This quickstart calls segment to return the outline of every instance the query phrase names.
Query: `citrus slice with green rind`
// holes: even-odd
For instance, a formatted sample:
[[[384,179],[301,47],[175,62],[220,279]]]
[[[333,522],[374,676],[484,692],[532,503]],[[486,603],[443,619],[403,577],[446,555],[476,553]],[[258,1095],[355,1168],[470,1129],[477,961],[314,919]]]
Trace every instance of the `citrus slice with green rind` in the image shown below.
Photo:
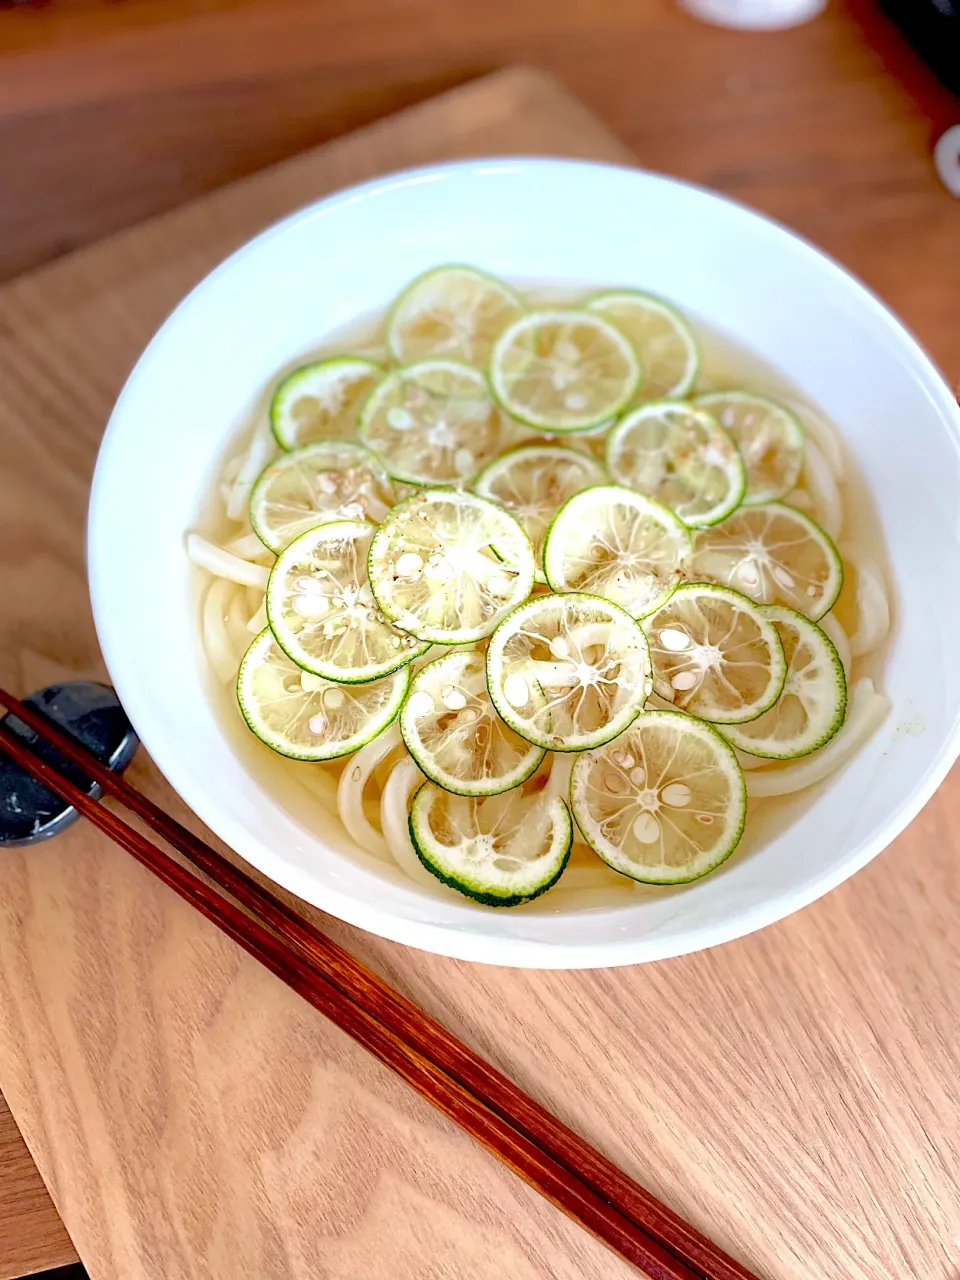
[[[382,612],[400,628],[424,641],[445,644],[469,643],[491,634],[498,622],[530,594],[536,568],[531,543],[515,518],[494,503],[468,492],[427,489],[393,508],[375,534],[370,547],[368,570],[371,589]]]
[[[266,608],[269,625],[280,647],[300,668],[329,680],[360,684],[390,673],[425,651],[429,645],[394,627],[377,606],[367,580],[367,557],[375,529],[369,524],[357,521],[336,521],[308,530],[283,550],[271,572],[266,592]]]
[[[400,729],[408,750],[427,777],[443,789],[462,795],[492,795],[512,789],[530,777],[543,759],[544,749],[522,739],[498,716],[487,690],[484,654],[456,649],[427,664],[415,675],[400,718]]]
[[[784,684],[787,663],[776,627],[764,610],[746,597],[716,585],[696,583],[682,585],[661,608],[643,621],[650,648],[654,687],[658,695],[690,714],[716,723],[736,724],[755,719],[774,704]]]
[[[507,413],[529,426],[556,433],[595,428],[623,410],[630,403],[639,385],[643,368],[631,342],[613,325],[589,311],[555,309],[526,313],[507,328],[494,345],[490,365],[490,382],[496,397]]]
[[[746,791],[743,775],[732,749],[714,728],[680,712],[646,711],[615,741],[584,753],[575,761],[571,782],[571,805],[579,828],[595,852],[613,869],[642,883],[673,884],[695,880],[709,873],[730,856],[741,838],[746,818]]]
[[[252,528],[270,550],[277,553],[303,532],[321,523],[341,519],[367,519],[378,522],[395,502],[389,478],[375,455],[361,445],[345,441],[327,441],[312,444],[281,454],[264,468],[251,491],[249,514]]]
[[[543,571],[543,547],[549,525],[559,508],[573,495],[590,486],[603,483],[605,476],[604,468],[595,458],[563,446],[542,444],[516,448],[494,459],[475,479],[472,486],[474,492],[499,504],[515,516],[532,542],[537,568],[537,580],[546,583]]]
[[[360,357],[341,356],[312,362],[296,369],[285,377],[278,386],[271,401],[270,420],[273,433],[281,448],[288,450],[319,441],[352,439],[355,434],[360,408],[375,385],[385,375],[381,365]]]
[[[670,509],[643,495],[622,486],[604,485],[584,490],[567,501],[549,526],[544,549],[544,569],[549,584],[555,592],[584,592],[612,600],[634,617],[642,617],[659,607],[681,583],[692,546],[689,531]]]
[[[777,604],[793,608],[815,621],[830,611],[840,592],[843,581],[843,562],[835,545],[822,528],[806,514],[784,503],[772,503],[755,507],[744,506],[720,524],[695,533],[690,576],[728,586],[763,604]]]
[[[358,432],[361,441],[378,454],[392,478],[411,484],[428,486],[466,483],[502,448],[509,427],[493,401],[484,375],[467,364],[434,358],[391,371],[370,394],[361,411]]]
[[[599,745],[620,733],[639,714],[651,689],[650,662],[642,627],[620,607],[605,599],[582,594],[534,596],[508,616],[495,631],[487,649],[487,684],[495,707],[507,724],[530,743],[555,751],[577,751]]]
[[[794,413],[767,397],[741,390],[706,392],[695,399],[694,404],[710,413],[732,437],[744,461],[747,481],[744,503],[750,505],[762,504],[783,497],[796,486],[803,466],[804,434],[800,421]]]
[[[767,606],[764,611],[776,627],[782,643],[787,664],[785,683],[776,703],[758,718],[742,725],[724,727],[723,733],[734,746],[752,755],[771,759],[788,760],[808,755],[826,744],[843,725],[846,711],[847,693],[843,667],[836,648],[821,628],[796,611],[780,606]]]
[[[410,831],[416,852],[426,868],[438,879],[476,901],[492,906],[510,907],[535,898],[556,883],[567,864],[572,843],[572,824],[566,804],[558,797],[505,795],[476,798],[457,796],[428,782],[416,793],[410,811]]]
[[[651,497],[671,509],[688,528],[714,525],[732,513],[740,504],[745,493],[746,477],[743,461],[732,439],[709,413],[681,400],[657,400],[644,405],[624,416],[609,433],[606,443],[606,465],[612,477],[619,483]]]
[[[674,307],[655,296],[635,291],[615,291],[594,296],[587,304],[587,308],[615,324],[629,339],[639,354],[644,371],[639,398],[644,400],[686,396],[695,385],[700,363],[699,347],[691,327]]]
[[[300,669],[279,646],[268,627],[254,639],[241,662],[237,684],[238,703],[247,725],[258,738],[278,753],[297,760],[318,761],[333,759],[352,753],[373,740],[394,720],[406,695],[410,680],[409,666],[366,684],[353,685],[331,682]]]
[[[460,360],[482,369],[486,368],[494,342],[507,326],[523,312],[523,304],[513,290],[496,278],[469,266],[451,265],[432,269],[415,279],[400,296],[390,314],[387,327],[387,344],[393,358],[403,365],[433,357]]]

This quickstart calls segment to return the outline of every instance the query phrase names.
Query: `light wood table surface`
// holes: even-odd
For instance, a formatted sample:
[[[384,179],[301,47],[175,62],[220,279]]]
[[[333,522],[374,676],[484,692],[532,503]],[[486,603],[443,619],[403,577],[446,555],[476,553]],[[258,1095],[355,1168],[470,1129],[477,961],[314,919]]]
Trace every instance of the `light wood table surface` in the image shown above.
[[[885,36],[843,11],[786,36],[744,38],[695,26],[659,3],[487,6],[482,24],[470,6],[166,3],[82,4],[0,17],[0,266],[10,273],[513,55],[554,67],[650,164],[724,189],[799,227],[856,269],[903,314],[955,381],[960,373],[958,206],[934,183],[928,145],[955,108]],[[296,1006],[98,842],[77,832],[0,887],[0,1080],[93,1277],[239,1276],[616,1275],[617,1263],[535,1200],[352,1048]],[[422,957],[332,925],[333,931],[729,1248],[774,1277],[913,1275],[954,1280],[960,1267],[957,1093],[957,782],[951,781],[897,847],[825,902],[763,935],[706,956],[603,976],[514,975]],[[0,302],[0,330],[20,366],[1,388],[0,573],[15,608],[0,615],[1,677],[18,689],[97,668],[82,580],[80,538],[86,478],[109,400],[157,317],[121,316],[125,346],[88,326],[80,270],[12,289]],[[0,1217],[0,1268],[9,1239],[25,1270],[68,1260],[70,1251],[12,1137],[0,1169],[0,1198],[24,1211]],[[549,151],[588,125],[529,91],[524,104]],[[22,554],[24,519],[34,505],[56,501],[64,520]],[[87,366],[81,387],[60,386],[41,349],[52,342],[71,368]],[[32,339],[40,392],[22,369],[24,332]],[[35,598],[33,572],[53,588],[57,611]],[[371,145],[366,162],[383,167],[405,159]],[[44,1208],[40,1228],[26,1206],[32,1197]],[[40,446],[58,458],[50,473],[41,466]],[[9,1167],[33,1189],[18,1197]],[[895,61],[909,89],[883,74]]]

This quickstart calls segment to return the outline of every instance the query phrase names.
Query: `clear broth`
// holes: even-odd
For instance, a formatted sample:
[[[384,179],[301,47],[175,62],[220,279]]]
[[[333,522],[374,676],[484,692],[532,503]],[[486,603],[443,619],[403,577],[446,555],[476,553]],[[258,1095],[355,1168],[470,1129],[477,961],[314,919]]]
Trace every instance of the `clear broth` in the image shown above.
[[[270,750],[250,732],[239,711],[233,685],[217,682],[199,646],[199,660],[204,664],[211,698],[237,756],[254,775],[261,777],[277,801],[307,830],[320,831],[333,816],[357,860],[389,879],[409,887],[410,882],[394,862],[358,848],[344,832],[335,808],[322,797],[328,790],[333,794],[344,760],[314,765],[287,759]],[[195,526],[202,535],[220,546],[238,535],[238,524],[227,517],[219,494],[219,481],[228,460],[242,450],[257,432],[268,431],[268,409],[274,387],[284,375],[303,364],[328,355],[348,353],[386,361],[383,313],[353,322],[279,370],[224,449],[209,480],[208,495]],[[797,401],[830,422],[827,414],[782,373],[695,316],[686,313],[701,343],[702,359],[697,391],[743,386],[778,399]],[[869,489],[844,440],[845,477],[840,484],[844,521],[839,543],[844,560],[867,556],[879,565],[886,583],[895,627],[895,605],[882,528]],[[748,800],[747,827],[729,863],[753,856],[795,822],[833,779],[788,796]],[[576,903],[565,893],[562,903],[552,904],[553,890],[513,911],[542,913],[627,906],[645,896],[684,892],[685,885],[674,888],[636,884],[619,877],[624,883],[610,889],[583,889]],[[534,305],[576,305],[598,289],[575,291],[557,286],[513,282]],[[856,628],[856,588],[849,573],[832,612],[849,637]],[[890,636],[874,653],[852,660],[849,684],[866,675],[880,685]],[[196,569],[193,608],[198,615],[209,575]],[[576,846],[569,867],[602,865],[597,857]],[[464,897],[454,895],[462,904],[488,910]]]

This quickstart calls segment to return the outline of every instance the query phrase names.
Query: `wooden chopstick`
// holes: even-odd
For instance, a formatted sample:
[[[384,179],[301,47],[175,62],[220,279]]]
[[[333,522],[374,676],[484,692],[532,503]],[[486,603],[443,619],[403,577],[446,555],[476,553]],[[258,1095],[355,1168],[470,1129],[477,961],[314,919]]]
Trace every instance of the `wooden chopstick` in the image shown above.
[[[441,1072],[461,1090],[469,1091],[477,1102],[590,1191],[662,1249],[687,1269],[646,1273],[653,1275],[697,1276],[709,1280],[758,1280],[755,1276],[678,1217],[503,1076],[375,974],[123,780],[105,768],[73,740],[60,732],[43,716],[0,689],[0,701],[86,772],[105,792],[116,797],[223,888],[275,930],[311,972],[351,1002],[359,1002],[364,1013],[370,1010],[382,1029],[402,1040],[405,1046]],[[107,812],[80,792],[84,804],[76,807],[92,819]],[[15,739],[25,767],[37,759]],[[574,1212],[578,1221],[606,1239],[595,1225]],[[651,1257],[647,1263],[664,1266],[664,1258]],[[116,838],[116,832],[102,821],[97,823]],[[9,748],[11,735],[4,732],[1,739]],[[70,785],[52,770],[59,783]]]

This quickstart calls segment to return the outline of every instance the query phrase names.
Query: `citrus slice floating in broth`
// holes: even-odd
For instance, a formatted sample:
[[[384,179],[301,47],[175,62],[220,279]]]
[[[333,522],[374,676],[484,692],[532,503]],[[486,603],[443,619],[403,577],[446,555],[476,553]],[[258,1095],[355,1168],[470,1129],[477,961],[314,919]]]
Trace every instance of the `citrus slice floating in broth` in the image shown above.
[[[484,375],[468,365],[450,360],[426,360],[390,372],[371,394],[361,410],[359,425],[360,440],[379,455],[392,478],[412,484],[429,486],[465,483],[502,448],[509,427],[492,398]]]
[[[768,606],[764,611],[776,627],[782,643],[787,664],[786,680],[776,703],[758,718],[742,725],[724,727],[723,734],[734,746],[752,755],[773,759],[793,759],[807,755],[826,744],[844,724],[847,698],[846,684],[842,663],[834,645],[818,626],[796,611],[780,606]]]
[[[270,418],[273,433],[281,448],[288,450],[316,441],[352,439],[355,433],[360,408],[374,386],[384,375],[384,369],[372,361],[358,357],[335,357],[310,363],[293,371],[280,382],[271,401]]]
[[[642,617],[659,607],[681,583],[692,546],[688,530],[668,508],[624,486],[603,485],[587,489],[568,500],[554,519],[548,531],[544,551],[544,568],[549,585],[557,592],[585,592],[612,600],[634,617]]]
[[[711,584],[687,584],[679,588],[665,605],[644,620],[653,667],[653,681],[657,694],[688,713],[717,723],[735,724],[754,719],[774,704],[784,684],[787,663],[775,624],[758,605],[738,593]]]
[[[275,751],[290,758],[306,761],[330,760],[351,753],[369,743],[396,718],[410,683],[409,666],[366,684],[350,685],[332,682],[301,670],[279,646],[268,627],[254,639],[241,662],[237,684],[237,697],[243,717],[254,734]]]
[[[603,483],[605,476],[603,465],[590,456],[559,445],[533,445],[515,449],[495,459],[476,478],[472,487],[474,492],[495,502],[513,514],[530,538],[534,551],[537,581],[547,582],[543,570],[543,547],[550,521],[566,500],[589,486]]]
[[[367,580],[367,557],[375,527],[360,521],[337,521],[306,531],[281,553],[270,575],[266,596],[268,623],[280,646],[298,666],[325,679],[350,683],[365,682],[387,674],[424,652],[428,645],[395,628],[378,607]]]
[[[578,751],[613,739],[639,714],[651,689],[650,658],[641,626],[618,606],[602,598],[581,594],[533,597],[507,617],[493,634],[487,652],[487,684],[494,704],[506,723],[525,739],[552,751]]]
[[[644,405],[623,417],[609,433],[606,444],[606,465],[612,477],[619,483],[645,494],[668,507],[689,527],[712,526],[730,515],[739,505],[745,493],[746,478],[745,467],[733,440],[709,413],[680,400],[658,400]]]
[[[491,356],[490,377],[495,396],[508,413],[527,425],[551,432],[577,431],[599,426],[618,413],[630,402],[641,380],[641,363],[631,343],[617,328],[599,316],[586,311],[556,309],[532,312],[520,317],[498,339]]]
[[[815,521],[802,512],[781,502],[755,507],[742,507],[724,522],[695,533],[690,575],[728,586],[763,604],[779,604],[795,609],[815,621],[830,611],[840,592],[843,581],[843,563],[834,543]]]
[[[584,753],[575,761],[571,782],[571,803],[576,821],[592,849],[613,869],[638,881],[659,884],[679,883],[697,879],[714,869],[732,854],[742,834],[746,817],[746,792],[743,775],[733,751],[715,729],[680,712],[646,711],[615,741]]]
[[[387,332],[388,349],[399,363],[408,364],[432,357],[461,360],[480,368],[486,368],[494,341],[507,326],[521,314],[524,306],[512,289],[492,276],[467,266],[454,265],[436,268],[421,275],[401,294],[389,317]]]
[[[587,308],[615,324],[629,339],[640,356],[644,371],[639,398],[643,400],[685,396],[695,384],[700,364],[699,346],[690,326],[676,309],[657,297],[634,291],[614,291],[595,296],[586,304]]]
[[[369,579],[375,598],[384,614],[403,630],[427,642],[459,645],[489,635],[504,616],[531,593],[536,566],[530,541],[515,518],[494,503],[468,492],[427,489],[393,508],[376,532],[369,551]]]
[[[513,906],[532,899],[550,888],[562,874],[569,858],[572,841],[572,822],[564,800],[543,795],[521,796],[512,793],[482,798],[456,796],[428,782],[415,794],[410,815],[410,832],[419,858],[432,874],[464,895],[491,906]]]
[[[544,749],[522,739],[498,716],[487,690],[484,654],[455,650],[425,665],[415,676],[400,718],[400,729],[408,750],[427,777],[444,789],[462,795],[493,795],[516,787],[532,775],[544,757]]]
[[[767,397],[739,390],[706,393],[696,397],[694,404],[710,413],[732,437],[740,452],[746,468],[747,486],[743,502],[749,505],[762,504],[782,497],[795,487],[802,469],[804,452],[804,431],[799,419],[788,409]]]
[[[323,522],[340,519],[369,519],[377,523],[384,516],[395,500],[389,478],[375,455],[361,445],[345,441],[328,441],[313,444],[282,454],[268,465],[257,480],[251,492],[249,513],[252,528],[267,547],[276,554],[303,532]]]

